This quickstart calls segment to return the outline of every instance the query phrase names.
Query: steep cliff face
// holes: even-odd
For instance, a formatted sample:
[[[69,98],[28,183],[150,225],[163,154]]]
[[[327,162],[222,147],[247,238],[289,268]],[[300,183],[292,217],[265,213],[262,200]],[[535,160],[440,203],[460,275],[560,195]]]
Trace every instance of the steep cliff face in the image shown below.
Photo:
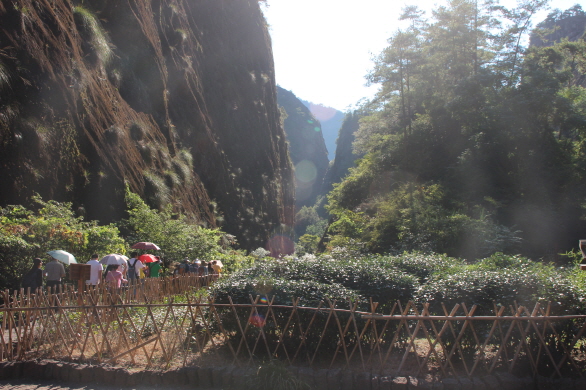
[[[348,174],[348,170],[355,165],[356,159],[361,157],[353,154],[352,144],[355,138],[354,134],[358,130],[360,115],[358,112],[350,112],[345,116],[340,129],[337,141],[337,146],[335,154],[336,157],[330,165],[326,173],[323,186],[321,192],[325,195],[333,189],[333,184],[341,182],[344,177]]]
[[[270,41],[262,14],[255,0],[95,0],[88,2],[61,0],[16,0],[0,3],[0,177],[3,183],[0,204],[21,204],[36,191],[45,198],[72,202],[89,218],[106,222],[119,219],[124,215],[124,183],[155,207],[169,205],[207,226],[219,226],[237,237],[244,248],[268,247],[272,239],[293,224],[294,206],[293,174],[284,133],[280,125]]]
[[[336,146],[336,142],[345,114],[342,112],[333,108],[303,100],[301,101],[310,111],[315,118],[320,122],[323,136],[328,153],[328,160],[332,161],[335,157]]]
[[[296,208],[299,209],[304,206],[312,206],[320,192],[328,163],[327,151],[320,123],[303,103],[290,91],[277,86],[278,103],[286,112],[286,117],[284,121],[284,127],[290,147],[291,159],[295,167],[296,199]]]

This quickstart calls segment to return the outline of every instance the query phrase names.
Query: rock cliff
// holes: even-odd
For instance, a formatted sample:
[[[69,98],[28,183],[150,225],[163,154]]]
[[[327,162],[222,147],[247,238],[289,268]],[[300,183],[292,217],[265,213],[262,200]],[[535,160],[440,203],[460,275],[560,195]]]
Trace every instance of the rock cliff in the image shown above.
[[[0,205],[25,203],[31,194],[38,193],[44,198],[72,202],[86,218],[109,222],[124,217],[124,188],[126,184],[155,208],[170,205],[202,225],[219,226],[236,237],[244,248],[268,247],[272,238],[287,230],[294,222],[294,182],[285,135],[279,120],[271,45],[266,25],[257,0],[94,0],[90,2],[63,0],[16,0],[0,2],[0,179],[2,183]]]
[[[289,144],[291,159],[295,167],[296,199],[296,206],[297,210],[304,206],[312,206],[320,193],[325,173],[328,167],[328,155],[320,123],[305,105],[290,91],[277,87],[278,104],[282,106],[286,113],[284,121],[284,126]]]

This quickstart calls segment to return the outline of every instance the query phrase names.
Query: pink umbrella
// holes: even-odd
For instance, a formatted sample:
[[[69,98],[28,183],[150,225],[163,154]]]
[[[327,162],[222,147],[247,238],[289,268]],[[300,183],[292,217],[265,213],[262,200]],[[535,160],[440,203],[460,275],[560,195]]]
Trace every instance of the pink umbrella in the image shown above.
[[[130,247],[134,249],[155,250],[160,250],[160,249],[156,244],[149,242],[139,242],[135,244]]]
[[[144,263],[154,262],[158,261],[154,255],[148,254],[144,254],[140,256],[137,259]]]

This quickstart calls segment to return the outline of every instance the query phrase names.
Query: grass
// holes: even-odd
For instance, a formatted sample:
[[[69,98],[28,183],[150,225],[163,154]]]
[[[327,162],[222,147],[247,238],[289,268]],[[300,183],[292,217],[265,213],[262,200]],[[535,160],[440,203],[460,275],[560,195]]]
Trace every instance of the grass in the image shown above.
[[[108,65],[111,61],[114,55],[106,33],[93,13],[82,6],[79,5],[74,7],[73,11],[76,21],[80,22],[80,27],[89,35],[89,39],[94,50],[97,56],[104,65]]]

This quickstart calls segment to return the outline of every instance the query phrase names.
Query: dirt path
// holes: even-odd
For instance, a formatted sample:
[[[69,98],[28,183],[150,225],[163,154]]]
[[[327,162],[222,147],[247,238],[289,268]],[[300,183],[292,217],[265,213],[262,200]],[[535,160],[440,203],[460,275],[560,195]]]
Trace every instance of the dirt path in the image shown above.
[[[86,384],[72,384],[62,385],[57,382],[53,381],[18,380],[0,380],[0,389],[3,390],[123,390],[121,389],[128,390],[129,386],[124,388],[113,386],[90,385]],[[167,390],[175,390],[188,389],[188,387],[176,386],[138,386],[133,389],[140,390],[154,389]],[[198,389],[199,390],[220,390],[218,389]],[[189,387],[189,389],[193,389],[193,387]]]

